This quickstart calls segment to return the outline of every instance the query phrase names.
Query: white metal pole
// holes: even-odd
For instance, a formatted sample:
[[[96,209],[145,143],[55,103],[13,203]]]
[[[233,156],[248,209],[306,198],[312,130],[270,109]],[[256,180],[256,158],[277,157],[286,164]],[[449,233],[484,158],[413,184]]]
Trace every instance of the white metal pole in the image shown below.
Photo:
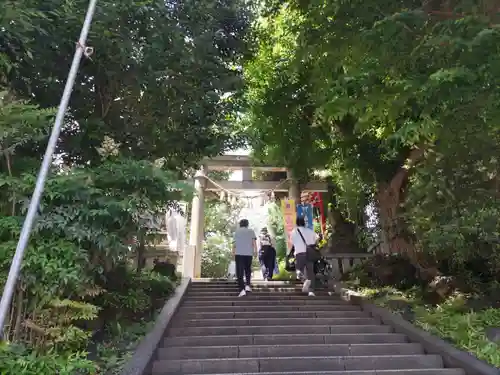
[[[56,147],[65,115],[71,95],[81,59],[83,54],[87,54],[86,47],[86,41],[95,11],[97,0],[90,0],[83,26],[82,27],[74,56],[61,99],[51,134],[37,179],[35,188],[31,200],[12,262],[8,276],[0,302],[0,339],[3,334],[3,330],[19,274],[23,258],[30,236],[39,203],[42,196],[47,175],[51,165],[54,151]]]

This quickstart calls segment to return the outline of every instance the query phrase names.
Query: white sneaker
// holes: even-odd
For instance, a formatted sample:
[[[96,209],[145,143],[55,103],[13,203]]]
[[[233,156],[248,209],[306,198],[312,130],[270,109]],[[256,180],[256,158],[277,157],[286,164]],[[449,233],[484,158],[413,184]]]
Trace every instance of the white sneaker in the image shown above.
[[[245,290],[243,290],[239,293],[238,297],[242,297],[247,295],[246,294]]]
[[[316,296],[314,292],[309,292],[308,295],[310,297],[315,297]]]
[[[308,293],[311,284],[311,280],[305,280],[303,285],[302,292],[306,293],[307,291]]]
[[[252,291],[251,287],[247,285],[246,287],[245,285],[245,291],[248,292],[252,292]]]

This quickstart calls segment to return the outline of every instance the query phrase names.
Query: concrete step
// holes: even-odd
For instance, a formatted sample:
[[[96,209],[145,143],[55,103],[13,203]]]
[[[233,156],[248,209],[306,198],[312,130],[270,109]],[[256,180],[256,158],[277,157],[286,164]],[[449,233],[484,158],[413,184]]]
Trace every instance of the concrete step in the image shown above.
[[[212,295],[208,294],[205,296],[194,296],[186,295],[184,298],[185,301],[191,301],[193,300],[203,302],[203,301],[218,302],[246,300],[247,301],[253,301],[257,300],[262,301],[301,301],[305,300],[328,301],[335,301],[345,303],[347,303],[339,297],[335,296],[324,296],[308,297],[305,293],[297,294],[284,294],[278,293],[274,295],[270,294],[254,294],[250,293],[243,297],[239,297],[235,294],[231,295]]]
[[[316,372],[318,371],[288,372],[270,372],[248,373],[243,373],[207,374],[205,375],[465,375],[465,371],[461,369],[447,368],[438,368],[434,369],[415,369],[393,370],[377,370],[345,371],[324,371]],[[197,374],[186,374],[189,375],[199,375]]]
[[[302,284],[295,284],[297,285],[281,286],[254,285],[251,290],[258,291],[281,292],[285,293],[290,292],[294,292],[298,290],[302,290]],[[238,291],[238,285],[235,284],[231,286],[227,286],[211,287],[209,288],[205,287],[201,288],[195,287],[189,287],[188,292],[201,292],[205,293],[214,292],[231,292]],[[327,292],[329,290],[324,288],[320,288],[315,290],[323,291]]]
[[[234,285],[238,282],[235,280],[231,280],[223,279],[225,280],[209,281],[203,281],[193,280],[190,285],[190,287],[214,287],[232,285]],[[270,281],[266,281],[262,280],[252,279],[251,282],[251,286],[287,286],[294,285],[300,283],[300,281],[293,280],[289,281],[275,281],[277,280]]]
[[[185,314],[195,312],[209,312],[213,313],[218,312],[248,312],[263,313],[267,311],[277,311],[284,312],[297,311],[318,312],[341,311],[362,311],[359,306],[347,304],[314,304],[308,305],[292,304],[276,306],[275,304],[270,304],[262,305],[257,302],[252,304],[240,306],[233,306],[232,304],[220,306],[203,305],[199,306],[195,304],[182,305],[179,309],[179,315],[182,316]]]
[[[259,335],[235,335],[201,336],[167,337],[162,344],[166,347],[182,347],[187,346],[191,347],[198,346],[216,346],[233,345],[237,346],[248,345],[284,345],[292,343],[299,345],[316,344],[357,344],[380,343],[404,343],[408,341],[405,335],[393,333],[366,333],[360,334],[356,333],[348,334],[309,334],[277,334],[269,335],[265,334]]]
[[[354,334],[281,334],[265,335],[213,336],[191,336],[168,338],[164,339],[164,346],[205,346],[244,345],[275,345],[288,344],[293,341],[296,345],[305,344],[342,344],[381,343],[403,343],[408,341],[404,335],[392,333],[367,333],[361,334],[356,333]]]
[[[218,320],[227,319],[249,319],[258,317],[261,318],[280,318],[284,319],[291,318],[306,318],[310,319],[319,318],[354,318],[369,317],[370,315],[366,312],[360,310],[350,311],[288,311],[274,310],[270,311],[248,312],[221,311],[217,312],[208,312],[195,310],[197,311],[180,314],[183,319],[220,319]]]
[[[276,298],[276,296],[282,297],[295,296],[303,296],[306,294],[300,289],[293,291],[282,292],[278,291],[266,290],[255,290],[255,288],[252,292],[248,292],[247,296],[258,297],[269,297]],[[191,291],[187,292],[186,297],[192,297],[196,298],[201,297],[217,297],[215,298],[231,296],[233,298],[239,295],[239,291],[237,288],[236,290],[226,291],[211,291],[207,292],[203,291]],[[340,298],[332,292],[324,291],[315,291],[316,297],[323,297]]]
[[[381,322],[375,318],[357,317],[331,318],[317,318],[313,319],[305,318],[287,318],[283,317],[279,318],[274,318],[230,319],[205,319],[187,320],[183,317],[177,317],[179,318],[174,320],[174,326],[181,327],[215,327],[228,326],[232,327],[249,326],[274,326],[278,325],[285,326],[296,326],[305,325],[314,326],[318,325],[327,326],[350,325],[375,325]]]
[[[334,356],[363,356],[386,355],[411,355],[424,353],[422,346],[420,344],[410,343],[384,344],[385,343],[371,344],[294,344],[290,345],[260,345],[238,346],[207,346],[185,347],[167,347],[159,349],[158,356],[158,360],[204,359],[209,358],[236,358],[287,357],[297,357],[301,356],[305,359],[309,357]]]
[[[261,326],[221,326],[199,327],[179,327],[174,324],[168,330],[168,335],[173,337],[186,336],[231,335],[264,335],[287,334],[317,334],[321,335],[338,334],[353,334],[382,333],[388,333],[392,332],[392,328],[384,325],[328,325],[301,325],[297,326],[289,325]]]
[[[183,302],[182,306],[240,306],[263,305],[272,305],[276,306],[281,305],[323,305],[327,304],[334,305],[343,305],[348,303],[339,299],[332,299],[302,296],[298,298],[288,299],[280,299],[270,298],[266,299],[260,298],[252,298],[247,296],[242,298],[234,297],[228,297],[213,299],[215,298],[208,299],[190,298],[186,298]]]
[[[466,375],[461,369],[444,369],[442,358],[437,355],[425,355],[422,345],[418,343],[410,343],[405,335],[394,333],[392,327],[385,325],[360,308],[343,300],[337,295],[330,295],[326,289],[321,290],[316,297],[308,297],[302,293],[300,284],[281,282],[253,282],[253,292],[242,298],[237,297],[238,290],[234,281],[207,282],[202,280],[191,284],[182,304],[176,314],[157,353],[151,375],[361,375]]]
[[[297,284],[283,285],[251,285],[252,290],[275,291],[281,291],[283,292],[301,290],[303,283],[295,283]],[[189,286],[188,291],[208,292],[211,291],[231,291],[238,290],[238,285],[235,283],[231,285],[209,286],[205,286],[199,287],[195,285]],[[322,286],[315,289],[317,290],[329,291],[326,287]]]
[[[330,356],[310,357],[306,360],[302,357],[270,358],[272,357],[250,358],[199,359],[181,360],[158,360],[153,364],[152,375],[176,374],[180,375],[191,374],[203,374],[218,373],[222,374],[237,373],[244,369],[248,372],[288,372],[313,371],[317,373],[323,371],[382,370],[401,369],[431,369],[444,367],[441,357],[437,355],[379,355],[375,356]]]

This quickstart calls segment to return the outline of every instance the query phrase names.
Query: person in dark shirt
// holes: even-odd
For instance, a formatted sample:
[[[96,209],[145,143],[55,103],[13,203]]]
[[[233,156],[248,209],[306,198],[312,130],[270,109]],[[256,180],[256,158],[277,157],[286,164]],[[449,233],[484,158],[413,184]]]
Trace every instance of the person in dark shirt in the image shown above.
[[[271,281],[274,273],[276,258],[276,252],[273,241],[266,227],[262,228],[258,239],[259,249],[259,259],[263,272],[263,276],[265,280]]]

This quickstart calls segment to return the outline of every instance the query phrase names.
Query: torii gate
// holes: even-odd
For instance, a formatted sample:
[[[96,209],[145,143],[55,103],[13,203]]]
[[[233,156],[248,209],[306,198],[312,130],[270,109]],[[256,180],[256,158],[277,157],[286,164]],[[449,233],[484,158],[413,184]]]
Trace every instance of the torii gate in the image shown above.
[[[204,232],[204,209],[205,191],[218,191],[222,188],[231,191],[255,191],[270,190],[278,192],[288,192],[288,196],[298,202],[300,201],[300,190],[315,192],[327,192],[327,182],[310,182],[300,187],[291,170],[286,168],[267,165],[253,165],[250,156],[230,155],[226,155],[204,159],[194,178],[195,193],[191,204],[191,219],[189,241],[184,253],[182,270],[185,277],[201,278],[201,256],[203,248]],[[242,170],[242,181],[215,181],[216,185],[206,178],[209,170],[224,171]],[[255,181],[252,177],[252,170],[279,172],[287,172],[287,179],[276,188],[276,181]]]

